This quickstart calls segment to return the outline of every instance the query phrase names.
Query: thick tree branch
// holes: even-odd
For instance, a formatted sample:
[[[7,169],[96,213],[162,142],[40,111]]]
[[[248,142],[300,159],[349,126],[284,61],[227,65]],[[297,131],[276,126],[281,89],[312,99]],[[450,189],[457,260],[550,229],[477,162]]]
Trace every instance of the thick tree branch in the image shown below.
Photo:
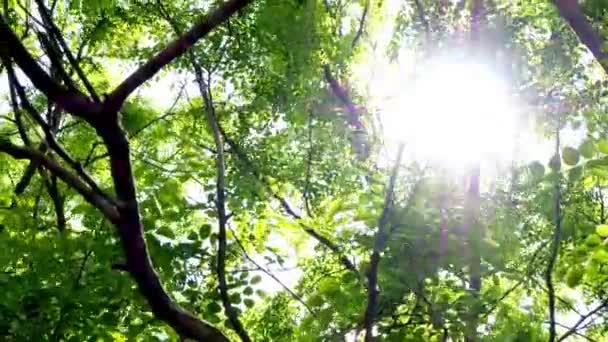
[[[140,86],[155,75],[160,69],[182,55],[199,40],[215,28],[230,18],[235,13],[253,1],[254,0],[229,0],[215,10],[209,15],[205,17],[188,31],[172,42],[152,58],[142,65],[122,82],[117,88],[112,91],[107,100],[107,110],[111,112],[118,111],[128,96]]]
[[[553,0],[554,3],[563,19],[566,21],[576,34],[581,42],[587,47],[608,75],[608,52],[603,49],[604,42],[599,33],[595,30],[582,11],[578,0]]]
[[[52,173],[61,179],[85,198],[85,200],[96,207],[112,222],[117,222],[119,219],[119,215],[115,207],[103,197],[96,193],[91,189],[76,176],[65,169],[54,161],[50,159],[42,153],[30,148],[16,146],[8,141],[0,139],[0,151],[10,155],[16,159],[26,159],[38,162]]]
[[[374,342],[373,329],[373,325],[376,318],[379,291],[377,286],[380,257],[380,253],[384,250],[389,233],[388,226],[390,215],[394,200],[394,190],[398,173],[400,167],[404,149],[404,144],[400,144],[398,148],[397,157],[396,161],[390,176],[385,196],[384,207],[378,225],[378,230],[375,237],[374,247],[370,259],[370,265],[367,273],[368,283],[367,289],[368,293],[367,305],[364,318],[365,338],[366,342]]]
[[[349,124],[353,126],[356,129],[364,129],[362,122],[360,120],[360,115],[359,111],[357,107],[352,100],[346,89],[337,81],[333,75],[329,66],[325,65],[323,68],[325,78],[328,83],[333,94],[342,104],[345,110],[349,116]]]
[[[51,128],[48,123],[44,120],[40,114],[29,101],[24,89],[18,81],[12,69],[9,69],[9,79],[11,79],[13,84],[20,99],[22,107],[27,111],[34,120],[43,130],[45,134],[46,141],[51,149],[52,149],[65,161],[69,164],[88,185],[92,189],[100,195],[106,198],[107,201],[114,202],[111,198],[101,190],[97,184],[81,165],[69,155],[57,141]],[[45,152],[46,148],[45,149],[41,152]]]

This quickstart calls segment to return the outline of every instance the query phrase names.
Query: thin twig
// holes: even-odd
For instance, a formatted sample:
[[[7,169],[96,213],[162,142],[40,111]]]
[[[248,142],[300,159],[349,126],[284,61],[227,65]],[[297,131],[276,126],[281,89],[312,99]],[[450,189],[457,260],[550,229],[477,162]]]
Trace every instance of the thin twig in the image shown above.
[[[595,308],[590,311],[586,314],[581,316],[579,320],[565,333],[560,337],[556,340],[559,342],[564,340],[573,334],[576,334],[579,327],[582,324],[590,317],[594,315],[599,311],[607,307],[608,305],[608,301],[605,301],[599,305]]]
[[[258,270],[264,273],[270,277],[276,282],[284,289],[288,292],[291,297],[302,305],[310,314],[314,316],[315,312],[305,303],[303,299],[286,285],[271,272],[259,264],[253,259],[249,255],[246,250],[244,246],[238,238],[236,232],[232,228],[228,227],[232,232],[235,240],[241,249],[246,259],[252,263],[252,264],[258,268],[253,271]]]

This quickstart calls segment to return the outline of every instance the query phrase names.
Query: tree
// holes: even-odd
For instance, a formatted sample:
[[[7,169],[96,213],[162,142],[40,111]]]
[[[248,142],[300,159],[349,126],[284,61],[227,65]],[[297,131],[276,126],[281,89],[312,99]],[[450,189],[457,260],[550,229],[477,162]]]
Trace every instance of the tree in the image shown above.
[[[601,1],[531,1],[513,4],[509,1],[281,1],[275,0],[181,1],[4,1],[0,28],[0,57],[8,106],[0,107],[0,235],[2,246],[0,333],[9,340],[80,340],[86,338],[152,340],[242,341],[319,340],[470,341],[600,339],[606,337],[608,236],[604,200],[608,147],[604,116],[606,64],[605,39],[608,6]],[[551,159],[531,162],[520,157],[496,175],[483,175],[480,161],[459,176],[441,160],[431,163],[409,156],[408,144],[401,142],[391,158],[383,150],[394,148],[384,132],[382,103],[374,109],[374,98],[357,69],[396,63],[414,49],[421,65],[445,58],[481,60],[505,76],[509,92],[555,145]],[[402,90],[386,87],[384,101]],[[569,131],[583,137],[570,141],[562,136]],[[475,132],[463,126],[461,135]],[[436,101],[449,98],[439,92]]]

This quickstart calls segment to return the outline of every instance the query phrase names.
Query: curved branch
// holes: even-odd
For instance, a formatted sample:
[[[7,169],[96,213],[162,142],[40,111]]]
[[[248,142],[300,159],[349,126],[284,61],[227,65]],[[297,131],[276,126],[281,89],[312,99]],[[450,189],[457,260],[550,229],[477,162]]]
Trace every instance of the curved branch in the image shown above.
[[[581,324],[590,317],[594,315],[601,310],[607,307],[608,307],[608,301],[605,301],[592,310],[590,311],[586,314],[581,316],[579,320],[565,333],[560,337],[556,341],[560,342],[564,340],[570,336],[577,333]]]

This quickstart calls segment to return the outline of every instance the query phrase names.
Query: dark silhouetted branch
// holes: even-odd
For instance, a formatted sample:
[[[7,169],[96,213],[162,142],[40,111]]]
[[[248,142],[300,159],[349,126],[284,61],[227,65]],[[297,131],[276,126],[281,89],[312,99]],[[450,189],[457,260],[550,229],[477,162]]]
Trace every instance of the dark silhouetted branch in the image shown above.
[[[608,301],[605,301],[599,305],[595,308],[590,311],[586,314],[582,315],[576,323],[565,333],[560,337],[557,340],[558,342],[563,341],[567,338],[574,334],[576,334],[579,329],[580,326],[590,317],[594,315],[599,312],[599,311],[608,307]]]
[[[603,49],[604,42],[600,34],[595,30],[582,11],[578,0],[553,0],[562,18],[566,21],[576,34],[581,42],[587,47],[608,75],[608,52]]]
[[[57,104],[62,108],[75,115],[83,118],[90,115],[100,109],[84,95],[79,93],[70,91],[57,83],[44,71],[20,41],[3,17],[0,17],[0,36],[3,37],[0,41],[0,55],[7,64],[11,62],[6,58],[9,57],[14,61],[28,77],[36,88],[42,92],[53,102]]]
[[[46,25],[50,30],[52,36],[56,39],[68,60],[72,68],[76,73],[95,102],[101,102],[96,92],[84,73],[76,59],[69,48],[59,29],[56,25],[52,18],[51,12],[47,9],[42,0],[36,0],[37,5],[42,18]]]

